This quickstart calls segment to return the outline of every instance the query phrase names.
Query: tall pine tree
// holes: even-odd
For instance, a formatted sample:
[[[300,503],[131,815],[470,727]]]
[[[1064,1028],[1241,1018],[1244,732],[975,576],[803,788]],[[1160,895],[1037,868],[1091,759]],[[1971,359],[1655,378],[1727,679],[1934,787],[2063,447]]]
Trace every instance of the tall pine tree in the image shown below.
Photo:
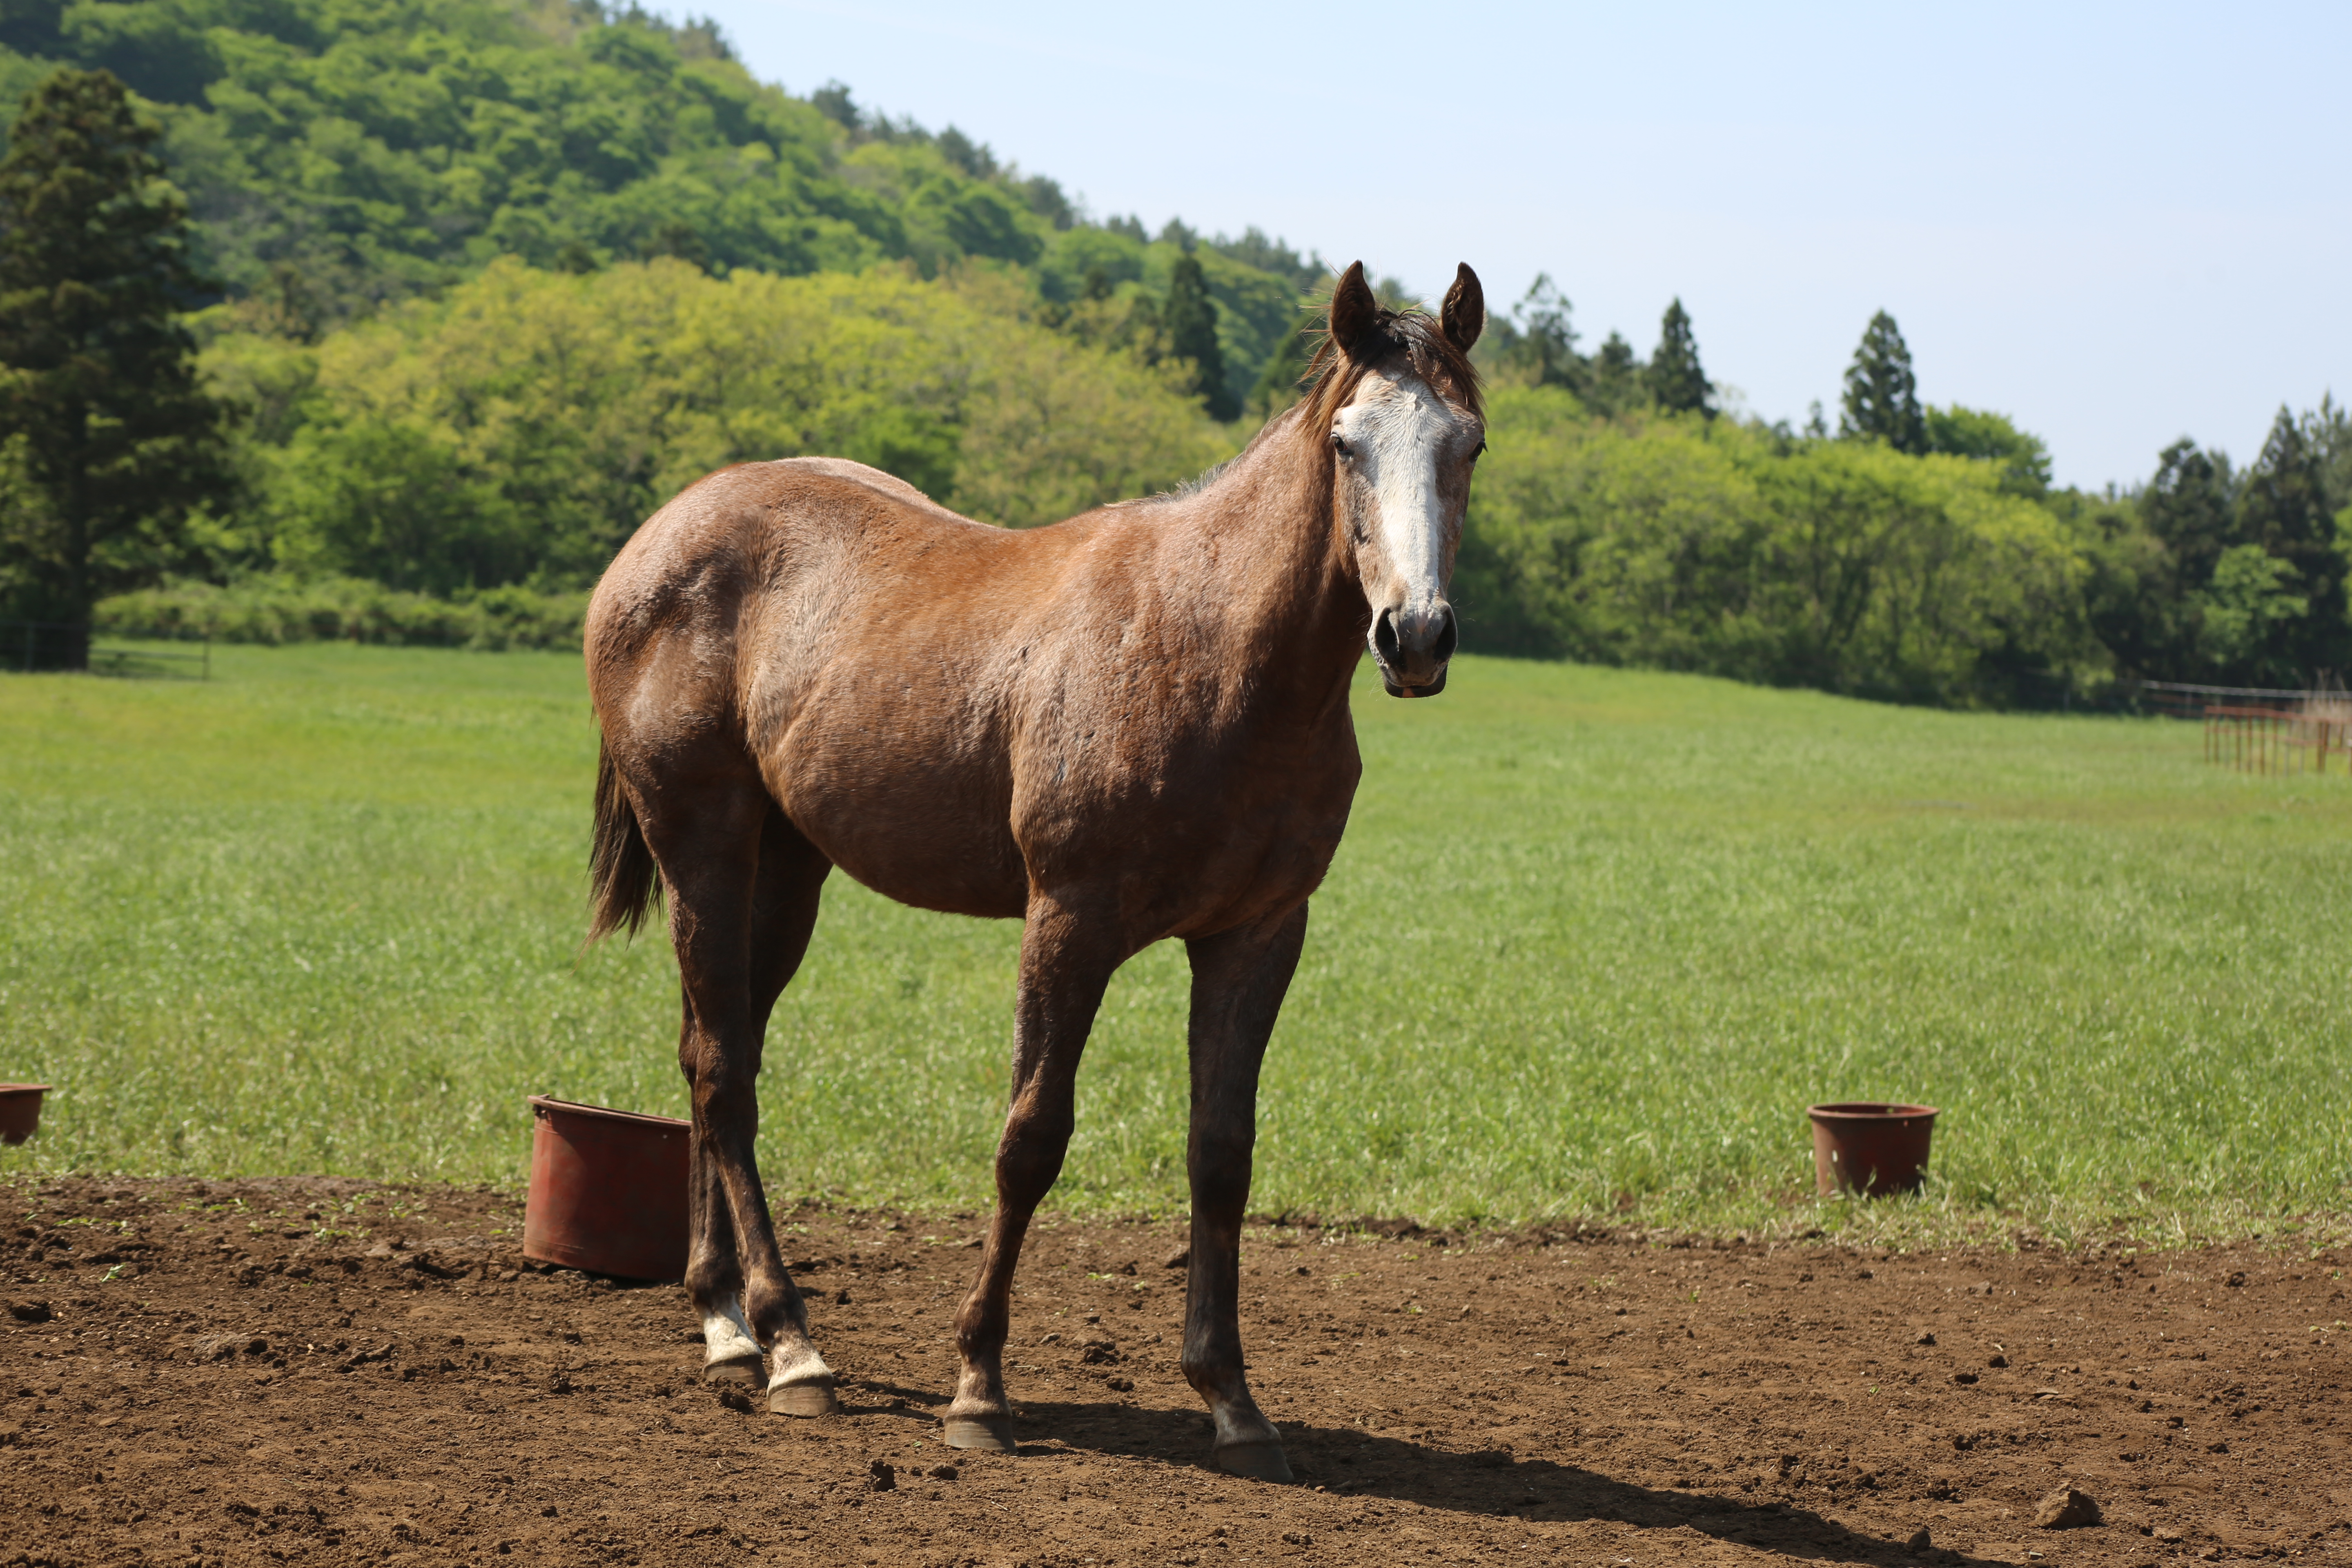
[[[59,69],[27,96],[0,166],[0,449],[6,460],[7,510],[0,518],[0,584],[15,615],[85,625],[97,597],[189,563],[184,525],[190,510],[226,491],[220,412],[196,384],[191,339],[177,319],[202,287],[189,262],[187,209],[152,149],[160,132],[137,116],[122,84],[110,72]],[[58,662],[87,663],[87,633],[72,636]]]
[[[1660,342],[1644,373],[1651,395],[1660,407],[1672,412],[1697,412],[1712,416],[1709,401],[1714,389],[1703,371],[1689,317],[1676,296],[1663,317]]]
[[[1612,329],[1590,362],[1584,384],[1578,391],[1591,409],[1605,416],[1614,416],[1642,405],[1648,398],[1643,364],[1622,336]]]
[[[1926,422],[1918,399],[1910,353],[1895,320],[1882,310],[1874,314],[1844,375],[1841,435],[1852,438],[1884,440],[1899,451],[1917,455],[1927,451]]]
[[[2236,516],[2237,483],[2226,455],[2203,450],[2184,437],[2162,450],[2157,471],[2140,496],[2140,514],[2150,531],[2164,544],[2174,593],[2183,594],[2203,588],[2210,581],[2221,553],[2241,541]]]
[[[1572,325],[1572,306],[1547,274],[1538,273],[1527,294],[1505,320],[1495,321],[1495,352],[1504,363],[1532,384],[1564,386],[1581,395],[1589,389],[1588,364],[1576,349],[1577,335]]]
[[[2281,626],[2270,652],[2274,666],[2309,677],[2324,668],[2341,673],[2352,659],[2352,628],[2347,628],[2345,606],[2346,562],[2339,552],[2336,522],[2329,509],[2325,459],[2310,431],[2282,405],[2257,460],[2245,473],[2240,498],[2239,532],[2245,542],[2257,544],[2293,571],[2293,589],[2305,600],[2306,611],[2292,626]]]
[[[1162,314],[1171,355],[1192,362],[1196,369],[1192,392],[1202,399],[1211,416],[1223,422],[1236,417],[1241,408],[1228,387],[1224,363],[1217,332],[1216,310],[1207,288],[1204,271],[1197,257],[1188,253],[1179,256],[1171,270],[1170,289]]]

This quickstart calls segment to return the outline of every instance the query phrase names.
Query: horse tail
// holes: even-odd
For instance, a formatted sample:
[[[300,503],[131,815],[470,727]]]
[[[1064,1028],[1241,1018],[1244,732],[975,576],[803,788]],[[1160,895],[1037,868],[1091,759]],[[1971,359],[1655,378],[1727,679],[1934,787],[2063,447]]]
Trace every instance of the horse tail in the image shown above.
[[[622,784],[608,745],[600,741],[591,867],[593,915],[588,939],[592,942],[619,928],[633,938],[642,925],[659,891],[658,871],[635,813]]]

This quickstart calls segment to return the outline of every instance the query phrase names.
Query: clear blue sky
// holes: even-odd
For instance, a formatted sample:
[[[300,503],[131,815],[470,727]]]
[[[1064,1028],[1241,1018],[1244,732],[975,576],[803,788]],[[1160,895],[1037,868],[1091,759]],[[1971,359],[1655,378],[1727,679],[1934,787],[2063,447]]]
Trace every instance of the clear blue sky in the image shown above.
[[[944,0],[700,0],[757,75],[801,93],[837,78],[866,105],[964,132],[1109,212],[1236,233],[1252,223],[1339,263],[1355,258],[1430,293],[1467,258],[1502,306],[1548,270],[1570,299],[1588,347],[1615,327],[1646,353],[1670,296],[1691,310],[1708,372],[1763,416],[1801,422],[1813,398],[1835,412],[1841,373],[1874,310],[1893,311],[1912,347],[1924,398],[2004,411],[2050,441],[2061,481],[2094,487],[2146,476],[2159,447],[2184,433],[2251,460],[2277,405],[2352,395],[2352,205],[2345,105],[2352,100],[2352,5],[1598,6],[944,4]]]

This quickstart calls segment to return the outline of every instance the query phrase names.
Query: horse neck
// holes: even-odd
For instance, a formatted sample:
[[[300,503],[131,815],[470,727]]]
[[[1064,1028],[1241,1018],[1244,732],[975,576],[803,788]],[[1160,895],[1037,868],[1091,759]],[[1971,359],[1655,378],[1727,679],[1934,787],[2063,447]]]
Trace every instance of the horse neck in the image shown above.
[[[1176,558],[1191,565],[1205,558],[1217,563],[1215,583],[1187,584],[1187,595],[1202,595],[1194,619],[1210,634],[1234,679],[1227,687],[1255,704],[1319,711],[1345,700],[1347,686],[1362,648],[1370,613],[1351,556],[1333,520],[1333,458],[1294,408],[1199,493],[1171,505],[1184,509],[1178,528],[1205,537],[1209,550],[1182,550]]]

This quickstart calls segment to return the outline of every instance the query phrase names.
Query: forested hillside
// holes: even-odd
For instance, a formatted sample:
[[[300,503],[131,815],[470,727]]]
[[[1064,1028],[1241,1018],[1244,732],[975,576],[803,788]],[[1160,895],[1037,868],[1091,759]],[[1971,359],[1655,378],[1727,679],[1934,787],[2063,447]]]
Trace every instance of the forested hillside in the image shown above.
[[[12,0],[0,13],[0,89],[12,102],[55,63],[110,69],[159,109],[170,163],[204,237],[196,258],[235,295],[260,293],[316,330],[395,298],[444,287],[501,256],[569,271],[668,254],[720,275],[744,269],[796,276],[911,260],[925,278],[969,256],[1033,267],[1045,299],[1068,304],[1095,286],[1166,291],[1180,235],[1151,246],[1134,221],[1076,232],[1077,213],[1054,180],[1022,174],[952,127],[940,135],[864,112],[840,87],[801,100],[751,79],[714,29],[559,0],[137,0],[134,4]],[[1285,248],[1254,236],[1201,255],[1235,395],[1245,393],[1316,272]]]
[[[543,268],[577,271],[667,254],[720,276],[740,269],[798,276],[904,259],[926,278],[969,258],[1029,268],[1044,300],[1068,306],[1095,292],[1162,297],[1190,239],[1180,228],[1151,243],[1135,220],[1087,226],[1055,180],[1024,174],[954,128],[938,133],[865,111],[838,86],[803,100],[752,79],[713,28],[565,0],[9,0],[0,26],[0,91],[12,102],[58,62],[111,70],[153,105],[165,128],[165,153],[201,235],[196,259],[232,295],[263,301],[250,319],[315,333],[389,300],[445,287],[506,255]],[[1216,312],[1223,391],[1244,397],[1320,268],[1256,234],[1193,247]]]
[[[7,0],[0,5],[0,100],[55,89],[37,147],[18,133],[0,182],[0,616],[98,620],[119,630],[205,626],[218,634],[558,642],[574,634],[582,593],[635,523],[691,478],[726,462],[822,451],[874,462],[985,521],[1023,527],[1180,481],[1232,451],[1295,395],[1325,266],[1253,228],[1237,239],[1087,213],[1048,175],[1023,171],[965,132],[872,113],[836,83],[800,98],[752,79],[714,29],[574,0]],[[2280,416],[2252,466],[2182,440],[2127,494],[2053,491],[2043,444],[1997,413],[1924,401],[1897,323],[1870,317],[1836,412],[1796,430],[1721,413],[1692,316],[1673,300],[1646,353],[1616,333],[1587,351],[1561,292],[1544,279],[1494,318],[1478,356],[1496,392],[1456,586],[1469,647],[1684,668],[1918,700],[2010,704],[2069,700],[2124,675],[2287,686],[2352,667],[2352,427],[2336,405]],[[181,411],[173,449],[148,441],[138,471],[192,476],[143,516],[118,509],[100,544],[43,458],[42,390],[74,358],[47,342],[56,245],[30,238],[60,170],[110,137],[124,187],[110,212],[152,251],[142,295],[176,300],[149,337],[183,333],[217,426]],[[134,93],[89,142],[114,79]]]

